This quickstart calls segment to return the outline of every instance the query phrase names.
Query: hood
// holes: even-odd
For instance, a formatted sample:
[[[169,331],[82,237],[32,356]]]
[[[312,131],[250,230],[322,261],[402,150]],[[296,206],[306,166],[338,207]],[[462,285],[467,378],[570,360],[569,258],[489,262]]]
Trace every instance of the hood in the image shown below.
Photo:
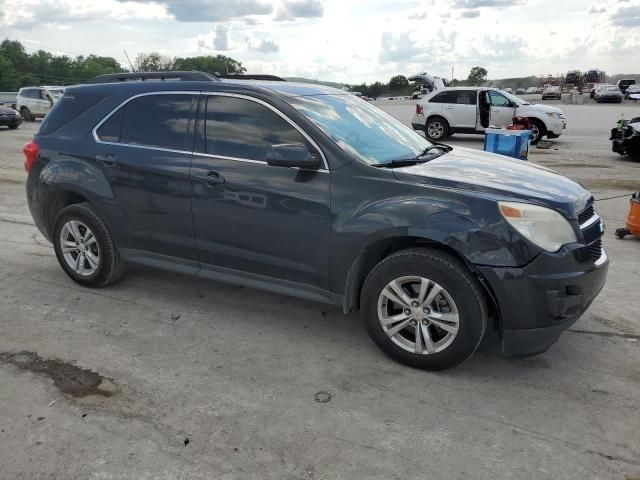
[[[533,203],[560,211],[568,218],[576,218],[578,213],[585,208],[592,195],[576,182],[549,169],[500,155],[461,147],[455,147],[452,151],[429,162],[393,170],[398,179],[443,188],[490,196],[498,200],[509,200]]]
[[[0,105],[0,114],[14,114],[14,116],[17,112],[12,108]]]
[[[542,112],[555,112],[561,114],[563,114],[563,112],[560,108],[551,106],[552,105],[538,104],[529,104],[527,105],[523,105],[519,108],[526,108],[536,110],[538,110]]]

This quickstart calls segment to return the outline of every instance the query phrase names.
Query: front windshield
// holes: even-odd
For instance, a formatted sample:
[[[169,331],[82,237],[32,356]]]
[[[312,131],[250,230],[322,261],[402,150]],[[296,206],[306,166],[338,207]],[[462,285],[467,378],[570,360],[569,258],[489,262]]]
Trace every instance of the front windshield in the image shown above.
[[[369,164],[383,164],[395,160],[412,159],[420,155],[432,144],[424,138],[380,109],[352,95],[317,95],[293,97],[286,99],[290,104],[316,125],[345,151],[356,158]]]
[[[511,101],[517,104],[518,105],[529,105],[529,102],[526,101],[510,93],[505,91],[501,91],[501,93],[505,96]]]
[[[605,88],[607,89],[605,90],[610,91],[619,91],[619,88],[616,86],[610,86]]]

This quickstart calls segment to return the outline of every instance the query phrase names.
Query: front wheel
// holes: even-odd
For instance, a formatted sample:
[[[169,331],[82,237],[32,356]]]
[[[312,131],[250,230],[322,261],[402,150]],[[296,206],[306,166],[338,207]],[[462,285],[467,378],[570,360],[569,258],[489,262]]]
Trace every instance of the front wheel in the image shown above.
[[[535,145],[541,140],[543,136],[547,133],[545,125],[539,120],[535,119],[531,119],[532,126],[531,141],[531,145]]]
[[[362,312],[367,330],[373,341],[388,355],[401,363],[425,370],[441,370],[452,367],[464,361],[477,349],[484,335],[487,324],[487,307],[485,298],[477,281],[460,261],[448,254],[432,249],[407,249],[391,255],[379,263],[368,275],[364,285],[361,300]]]
[[[91,287],[102,287],[114,282],[121,276],[125,268],[125,264],[116,247],[112,237],[105,224],[94,209],[87,202],[68,206],[61,210],[55,221],[53,240],[56,256],[62,268],[72,280],[84,286]]]

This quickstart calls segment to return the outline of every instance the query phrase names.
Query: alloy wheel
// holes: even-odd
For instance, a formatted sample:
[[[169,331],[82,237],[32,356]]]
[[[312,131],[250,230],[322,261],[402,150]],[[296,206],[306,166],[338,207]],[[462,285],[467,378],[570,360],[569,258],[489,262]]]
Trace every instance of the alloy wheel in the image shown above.
[[[77,220],[70,220],[62,226],[60,233],[60,248],[64,259],[67,265],[77,274],[84,277],[88,277],[96,273],[100,265],[100,250],[96,239],[92,231],[83,223]]]
[[[434,121],[429,124],[428,129],[428,133],[430,138],[438,139],[442,137],[444,133],[444,127],[442,123],[438,121]]]
[[[427,278],[419,276],[404,276],[391,281],[384,287],[379,295],[377,307],[379,321],[385,334],[397,345],[408,352],[425,355],[441,352],[450,346],[458,335],[460,319],[458,309],[450,293],[440,285]]]

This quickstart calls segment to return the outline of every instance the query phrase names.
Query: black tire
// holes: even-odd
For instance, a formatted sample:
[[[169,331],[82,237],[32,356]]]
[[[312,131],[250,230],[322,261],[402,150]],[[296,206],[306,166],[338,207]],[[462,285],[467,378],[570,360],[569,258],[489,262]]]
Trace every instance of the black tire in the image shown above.
[[[35,118],[27,107],[21,107],[20,112],[20,113],[22,117],[25,121],[35,121]]]
[[[103,287],[118,280],[125,271],[126,265],[119,252],[107,227],[102,219],[88,203],[81,203],[68,206],[61,210],[56,217],[54,225],[53,242],[56,256],[62,268],[72,280],[81,285],[94,288]],[[83,223],[90,229],[96,239],[99,251],[99,261],[96,271],[88,276],[81,276],[68,265],[61,250],[61,231],[64,225],[71,220],[75,220]]]
[[[392,358],[404,364],[423,370],[443,370],[459,364],[472,355],[481,343],[487,327],[487,306],[485,297],[478,282],[463,264],[453,256],[435,249],[415,248],[396,252],[383,260],[373,268],[366,278],[361,295],[361,310],[368,333],[379,348]],[[452,342],[441,351],[427,354],[411,352],[395,343],[383,329],[378,312],[379,301],[382,290],[392,281],[406,276],[421,276],[439,284],[452,298],[456,306],[459,320],[458,331]],[[416,328],[407,326],[405,331],[410,333]]]
[[[538,130],[538,134],[536,138],[534,140],[533,135],[533,131],[532,133],[531,145],[536,145],[547,133],[546,127],[545,126],[543,122],[538,119],[533,118],[529,120],[531,121],[531,122]]]
[[[9,125],[9,129],[14,129],[14,130],[18,128],[19,125]]]
[[[436,141],[440,141],[449,136],[450,127],[446,119],[442,117],[438,116],[434,116],[429,118],[425,126],[425,135],[428,139]]]

